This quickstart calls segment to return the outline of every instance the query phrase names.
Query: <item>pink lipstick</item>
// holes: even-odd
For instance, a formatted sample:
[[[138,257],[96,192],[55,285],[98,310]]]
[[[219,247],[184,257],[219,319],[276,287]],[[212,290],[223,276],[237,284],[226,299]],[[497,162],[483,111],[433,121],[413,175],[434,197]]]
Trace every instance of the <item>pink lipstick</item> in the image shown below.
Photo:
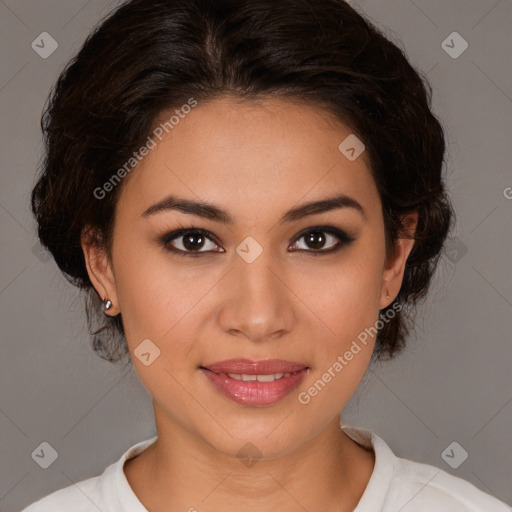
[[[245,359],[232,359],[201,366],[200,368],[203,373],[220,393],[240,404],[254,407],[270,405],[279,401],[285,397],[300,384],[309,369],[308,365],[279,359],[271,359],[256,361]]]

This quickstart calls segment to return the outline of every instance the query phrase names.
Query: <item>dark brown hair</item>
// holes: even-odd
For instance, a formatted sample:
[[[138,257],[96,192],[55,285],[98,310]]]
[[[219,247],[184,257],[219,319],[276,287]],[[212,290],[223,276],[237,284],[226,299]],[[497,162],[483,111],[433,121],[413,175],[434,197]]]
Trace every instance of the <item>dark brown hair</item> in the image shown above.
[[[98,310],[99,301],[88,275],[80,242],[84,227],[90,226],[98,241],[110,252],[116,203],[123,181],[100,200],[93,194],[143,145],[161,114],[184,104],[192,97],[203,103],[226,93],[244,99],[272,96],[308,102],[343,122],[363,141],[382,203],[388,252],[392,252],[397,236],[407,236],[398,215],[415,210],[419,213],[414,246],[406,265],[403,283],[395,304],[395,316],[379,330],[374,355],[376,359],[397,355],[405,344],[417,302],[426,295],[454,214],[441,177],[445,151],[444,129],[431,111],[431,87],[410,64],[402,50],[344,0],[133,0],[123,4],[90,34],[78,54],[71,61],[55,83],[41,121],[47,151],[30,202],[38,224],[38,236],[68,280],[86,291],[89,329],[99,320],[104,323],[94,333],[93,346],[100,356],[113,362],[128,354],[121,316],[106,317]]]

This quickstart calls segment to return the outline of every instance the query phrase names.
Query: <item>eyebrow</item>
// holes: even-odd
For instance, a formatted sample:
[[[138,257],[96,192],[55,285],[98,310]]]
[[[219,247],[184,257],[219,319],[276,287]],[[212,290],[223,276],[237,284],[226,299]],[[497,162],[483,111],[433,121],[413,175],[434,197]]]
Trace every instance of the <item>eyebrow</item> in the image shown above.
[[[148,217],[161,212],[172,210],[176,210],[184,213],[198,216],[206,219],[225,224],[234,224],[234,219],[228,212],[213,204],[177,197],[173,195],[169,195],[148,208],[142,213],[141,217]],[[359,212],[362,216],[366,218],[366,212],[360,203],[352,197],[342,194],[336,196],[306,203],[291,209],[283,215],[279,221],[279,224],[293,222],[308,216],[322,213],[336,209],[343,208],[350,208]]]

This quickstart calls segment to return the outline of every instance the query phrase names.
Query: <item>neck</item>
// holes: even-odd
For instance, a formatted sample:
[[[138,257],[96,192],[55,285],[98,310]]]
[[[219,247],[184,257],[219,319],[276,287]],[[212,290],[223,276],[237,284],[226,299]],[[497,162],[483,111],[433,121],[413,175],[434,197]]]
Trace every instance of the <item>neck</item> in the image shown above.
[[[124,469],[128,481],[138,498],[149,511],[165,510],[170,512],[196,509],[202,512],[220,510],[224,512],[239,511],[241,507],[248,512],[277,509],[282,511],[319,510],[353,511],[365,489],[374,467],[374,454],[358,445],[341,430],[339,418],[333,419],[322,432],[288,453],[272,459],[243,460],[223,454],[189,431],[167,421],[159,421],[161,411],[154,410],[159,439],[140,455],[126,462]]]

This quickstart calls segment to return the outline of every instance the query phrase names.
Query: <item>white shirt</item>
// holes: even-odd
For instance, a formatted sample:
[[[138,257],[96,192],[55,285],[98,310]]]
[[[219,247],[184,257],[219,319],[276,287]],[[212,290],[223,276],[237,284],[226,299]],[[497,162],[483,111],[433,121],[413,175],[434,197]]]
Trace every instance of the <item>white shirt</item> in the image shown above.
[[[354,512],[512,512],[511,508],[494,497],[482,491],[472,484],[433,466],[397,457],[383,440],[368,429],[357,427],[342,426],[344,432],[359,444],[373,449],[375,454],[375,464],[373,472],[365,490]],[[128,483],[123,470],[124,462],[140,453],[157,440],[157,435],[134,445],[125,452],[118,461],[107,467],[102,474],[82,481],[53,493],[25,508],[22,512],[97,512],[101,510],[107,512],[147,512],[146,508],[142,505]]]

